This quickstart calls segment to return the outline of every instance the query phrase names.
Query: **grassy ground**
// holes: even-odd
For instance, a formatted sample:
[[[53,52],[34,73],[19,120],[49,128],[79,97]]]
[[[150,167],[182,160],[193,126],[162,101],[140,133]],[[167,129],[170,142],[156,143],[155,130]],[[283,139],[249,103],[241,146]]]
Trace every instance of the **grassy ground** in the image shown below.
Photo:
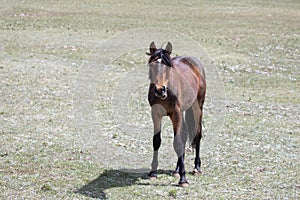
[[[297,0],[281,1],[231,1],[227,0],[178,2],[145,1],[14,1],[2,0],[0,7],[0,194],[0,199],[88,199],[93,198],[106,199],[259,199],[300,199],[299,151],[300,131],[300,51],[299,32],[300,4]],[[145,177],[150,167],[151,155],[152,126],[146,99],[147,71],[144,41],[140,41],[140,47],[124,47],[133,35],[128,35],[128,40],[121,37],[123,32],[134,29],[136,34],[143,27],[162,28],[161,32],[169,30],[172,39],[175,32],[182,33],[201,45],[209,55],[215,71],[208,69],[209,92],[205,109],[205,122],[206,127],[202,153],[203,173],[200,177],[187,176],[191,187],[184,189],[177,187],[177,179],[170,176],[176,160],[172,145],[172,134],[167,119],[163,133],[163,144],[160,156],[160,172],[158,180],[152,182]],[[113,53],[103,51],[103,44],[110,45],[121,52],[109,63],[102,58]],[[191,172],[193,153],[186,155],[187,169]],[[219,97],[212,88],[226,96],[221,102],[213,102]],[[83,124],[89,117],[94,117],[90,123]],[[148,41],[155,33],[148,32]],[[126,106],[126,111],[120,110],[118,106]],[[220,81],[213,78],[217,71]],[[115,44],[113,38],[122,40]],[[94,115],[86,115],[90,109]],[[125,88],[137,83],[134,88]],[[181,51],[174,45],[174,51]],[[80,83],[87,83],[82,89]],[[171,38],[161,38],[165,42]],[[125,97],[120,102],[117,97]],[[223,110],[218,116],[216,111]]]

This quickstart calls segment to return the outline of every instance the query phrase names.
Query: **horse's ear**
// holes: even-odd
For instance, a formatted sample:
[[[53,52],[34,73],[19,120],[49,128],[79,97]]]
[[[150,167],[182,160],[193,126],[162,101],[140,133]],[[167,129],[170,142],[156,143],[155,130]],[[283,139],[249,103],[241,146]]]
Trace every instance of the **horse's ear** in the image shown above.
[[[154,42],[155,41],[151,42],[149,49],[151,55],[157,50],[156,46]]]
[[[165,51],[166,49],[166,52],[170,55],[172,52],[172,44],[169,42],[168,41]]]
[[[152,42],[151,43],[149,49],[150,52],[148,53],[147,51],[146,54],[147,55],[151,56],[153,53],[154,55],[154,53],[157,49],[155,43],[154,45],[154,41]]]

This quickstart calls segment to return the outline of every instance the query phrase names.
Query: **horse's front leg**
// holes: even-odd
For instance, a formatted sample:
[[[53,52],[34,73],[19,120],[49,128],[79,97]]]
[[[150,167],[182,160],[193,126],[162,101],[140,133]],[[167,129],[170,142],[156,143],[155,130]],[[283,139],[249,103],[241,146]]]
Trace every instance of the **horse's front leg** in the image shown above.
[[[183,126],[183,117],[182,113],[178,111],[179,112],[176,112],[170,116],[173,124],[174,134],[174,139],[173,146],[176,153],[178,157],[177,166],[175,172],[178,171],[179,175],[180,175],[179,186],[183,187],[187,187],[189,186],[188,182],[186,178],[186,174],[184,162],[185,148],[186,137],[185,132]]]
[[[181,136],[183,144],[186,144],[188,134],[188,130],[184,120],[183,119],[183,124],[182,122],[183,127]],[[180,160],[181,158],[179,157],[177,162],[175,170],[173,172],[173,176],[176,177],[180,177],[179,172],[179,165],[181,161]],[[184,159],[184,154],[183,156],[183,161]]]
[[[158,151],[160,147],[161,143],[161,124],[163,113],[161,109],[163,108],[161,108],[153,106],[151,110],[152,118],[154,127],[153,144],[153,156],[152,160],[151,169],[150,173],[147,175],[151,178],[155,178],[157,177],[158,159]]]

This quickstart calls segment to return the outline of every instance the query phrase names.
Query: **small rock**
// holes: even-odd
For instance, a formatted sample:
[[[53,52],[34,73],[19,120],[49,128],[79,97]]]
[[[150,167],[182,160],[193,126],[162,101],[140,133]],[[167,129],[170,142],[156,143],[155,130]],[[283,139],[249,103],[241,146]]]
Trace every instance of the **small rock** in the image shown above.
[[[52,190],[51,186],[50,185],[46,183],[47,184],[44,184],[41,188],[42,191],[48,191]]]

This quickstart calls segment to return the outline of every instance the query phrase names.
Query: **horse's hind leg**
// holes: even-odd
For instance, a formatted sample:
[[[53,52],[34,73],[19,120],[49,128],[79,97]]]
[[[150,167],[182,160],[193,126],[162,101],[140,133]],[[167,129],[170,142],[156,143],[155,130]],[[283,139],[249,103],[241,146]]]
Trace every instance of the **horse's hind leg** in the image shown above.
[[[195,155],[196,153],[195,158],[194,165],[195,165],[193,174],[196,175],[200,174],[201,172],[201,167],[200,150],[200,142],[202,135],[202,126],[200,123],[199,129],[200,129],[196,136],[194,140],[195,146]]]
[[[193,145],[195,148],[195,157],[194,166],[194,170],[193,174],[196,175],[200,174],[201,172],[201,167],[200,150],[200,143],[202,136],[202,111],[203,107],[201,102],[201,104],[196,103],[198,104],[194,104],[193,108],[195,119],[196,129],[196,133],[195,137],[193,141]]]

